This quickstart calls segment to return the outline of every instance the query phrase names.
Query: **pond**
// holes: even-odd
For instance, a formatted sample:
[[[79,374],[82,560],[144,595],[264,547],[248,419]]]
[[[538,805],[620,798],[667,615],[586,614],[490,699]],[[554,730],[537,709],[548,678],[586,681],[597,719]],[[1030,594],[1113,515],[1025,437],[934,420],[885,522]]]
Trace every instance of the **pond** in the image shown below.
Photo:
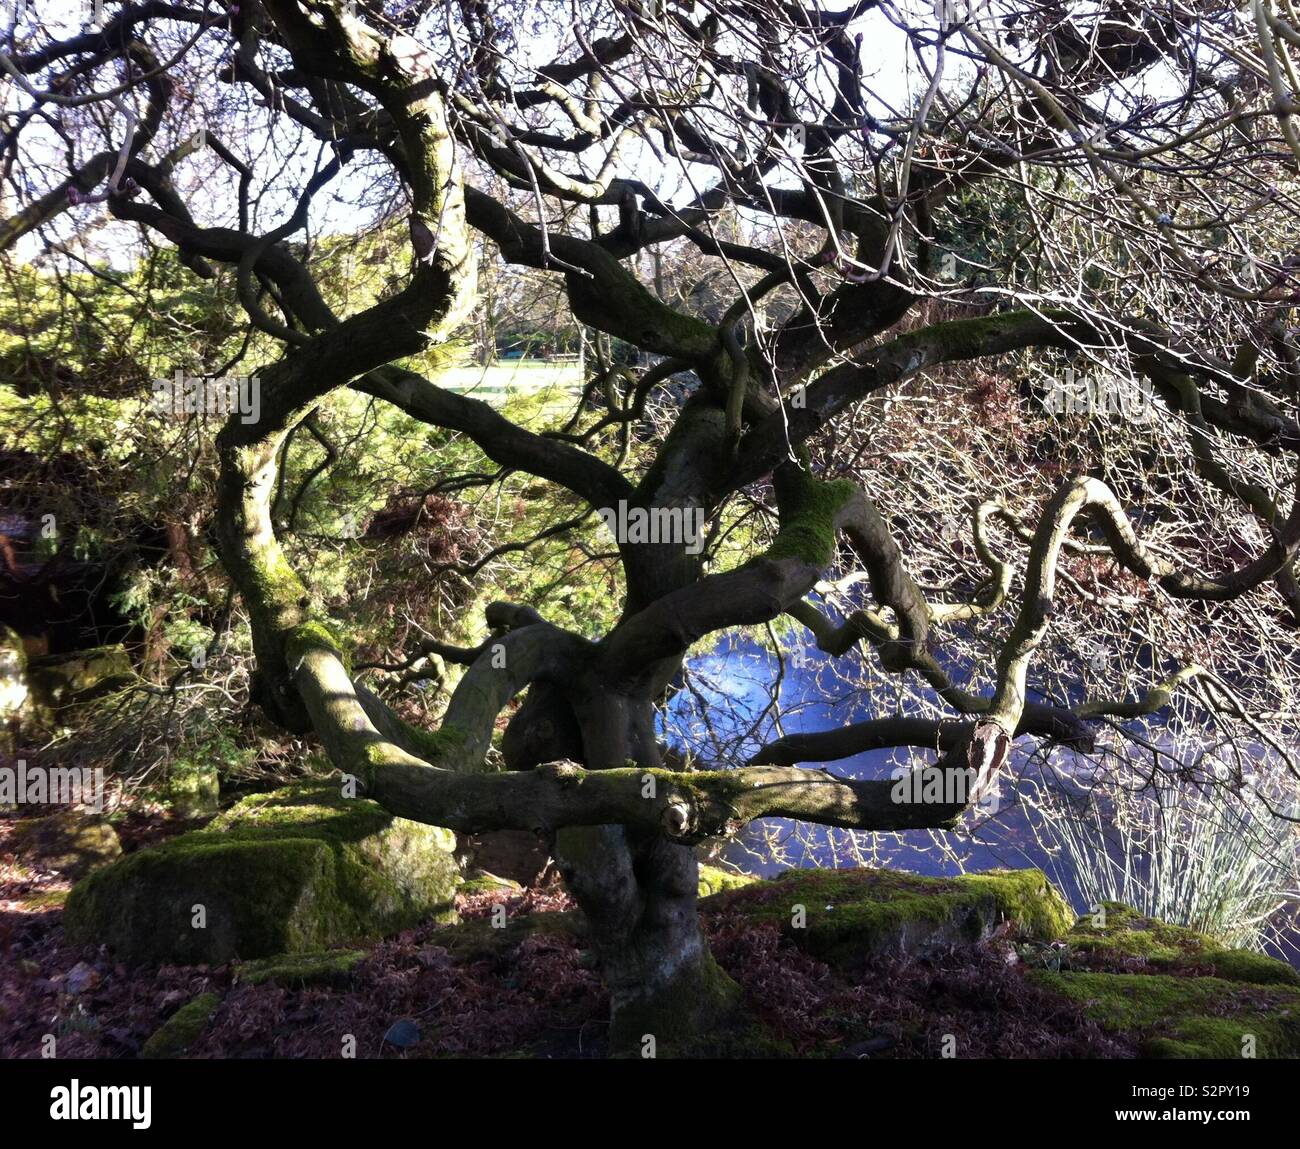
[[[1069,750],[1053,750],[1046,770],[1044,756],[1014,755],[1008,776],[1001,781],[995,810],[967,816],[958,832],[940,834],[927,831],[850,835],[841,831],[796,824],[778,818],[749,825],[719,856],[744,871],[765,877],[789,866],[822,867],[874,864],[939,877],[998,867],[1044,869],[1080,913],[1091,909],[1081,890],[1071,854],[1050,847],[1055,840],[1034,797],[1043,786],[1078,795],[1084,789],[1072,783],[1077,776],[1086,778],[1090,765]],[[723,744],[728,760],[740,761],[777,735],[770,712],[775,694],[784,734],[823,731],[879,715],[865,692],[852,689],[832,673],[830,657],[813,647],[786,658],[783,676],[776,655],[747,636],[725,635],[711,652],[695,655],[689,662],[689,679],[671,698],[661,727],[664,738],[677,749],[712,759]],[[827,765],[833,773],[855,778],[889,779],[908,759],[906,750],[872,750]],[[1266,949],[1300,967],[1300,937],[1293,920],[1294,906],[1274,919],[1278,940]],[[1107,841],[1107,852],[1121,865],[1120,853]]]

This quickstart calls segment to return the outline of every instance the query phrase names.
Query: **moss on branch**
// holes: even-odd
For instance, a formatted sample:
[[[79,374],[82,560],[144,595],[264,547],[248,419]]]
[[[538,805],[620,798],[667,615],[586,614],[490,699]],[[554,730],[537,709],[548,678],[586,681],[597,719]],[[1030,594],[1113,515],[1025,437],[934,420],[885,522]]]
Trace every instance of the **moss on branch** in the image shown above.
[[[780,519],[779,534],[761,558],[771,560],[794,557],[819,568],[826,568],[835,556],[837,517],[858,491],[856,484],[849,480],[819,480],[793,464],[786,464],[774,474]]]

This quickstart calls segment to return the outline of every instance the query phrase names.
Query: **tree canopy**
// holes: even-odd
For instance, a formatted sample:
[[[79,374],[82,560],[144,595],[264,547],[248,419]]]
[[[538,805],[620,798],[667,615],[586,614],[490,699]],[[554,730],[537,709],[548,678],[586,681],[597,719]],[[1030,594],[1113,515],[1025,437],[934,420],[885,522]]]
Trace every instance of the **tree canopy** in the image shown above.
[[[93,455],[73,521],[94,525],[97,499],[185,504],[169,554],[190,567],[188,641],[205,642],[237,618],[256,657],[249,695],[280,729],[316,739],[346,782],[400,816],[469,833],[512,828],[543,834],[590,922],[621,1035],[688,1033],[728,1009],[732,994],[695,924],[695,844],[771,816],[864,832],[953,827],[1008,771],[1013,748],[1069,748],[1236,793],[1256,783],[1263,758],[1284,787],[1300,775],[1291,752],[1300,606],[1300,360],[1296,342],[1297,13],[1288,0],[1236,4],[739,0],[142,2],[106,6],[90,26],[45,4],[14,4],[3,26],[0,248],[6,285],[6,417],[44,454]],[[872,715],[835,729],[718,743],[705,760],[666,755],[658,715],[699,643],[771,623],[806,628]],[[494,405],[445,384],[454,349],[474,340],[485,362],[512,339],[582,349],[582,385],[567,411]],[[443,521],[442,552],[413,565],[457,576],[390,599],[312,574],[331,548],[368,547],[375,584],[412,577],[400,538],[428,514]],[[243,380],[246,400],[225,418],[144,424],[154,379]],[[895,780],[838,774],[830,763],[886,746],[961,779],[960,792],[938,801],[900,801]],[[456,519],[455,496],[514,492],[513,522]],[[332,519],[322,489],[342,504],[366,491],[365,525]],[[157,487],[128,496],[116,467],[150,467]],[[484,604],[474,586],[486,570],[519,594]],[[355,448],[379,422],[392,432],[381,458]],[[410,699],[430,678],[450,686],[436,705]],[[1211,748],[1177,753],[1179,723]],[[382,609],[349,618],[351,597]],[[1280,816],[1291,804],[1259,785]]]

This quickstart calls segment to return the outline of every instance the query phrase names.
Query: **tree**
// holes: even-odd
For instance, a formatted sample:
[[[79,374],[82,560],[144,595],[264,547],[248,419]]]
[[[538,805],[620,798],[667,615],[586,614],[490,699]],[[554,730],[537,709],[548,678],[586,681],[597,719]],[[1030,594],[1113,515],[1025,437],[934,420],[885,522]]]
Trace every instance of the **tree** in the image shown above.
[[[684,1042],[730,1014],[736,989],[711,960],[696,918],[696,842],[772,815],[867,831],[952,826],[995,781],[1016,738],[1090,749],[1100,723],[1150,715],[1197,681],[1218,715],[1258,723],[1235,678],[1181,663],[1137,699],[1113,701],[1030,679],[1064,585],[1085,592],[1075,561],[1126,572],[1152,615],[1177,607],[1205,634],[1204,604],[1281,602],[1299,616],[1300,501],[1291,469],[1300,450],[1291,240],[1298,108],[1288,86],[1297,25],[1289,4],[1255,3],[1251,22],[1230,6],[1108,2],[1078,14],[1056,3],[898,6],[862,0],[834,9],[784,0],[609,0],[585,5],[248,0],[229,6],[140,2],[77,34],[47,29],[21,4],[7,34],[4,177],[22,205],[0,228],[0,246],[85,243],[90,207],[173,249],[196,277],[230,267],[250,332],[283,348],[260,366],[258,417],[232,415],[218,437],[217,545],[252,626],[259,704],[285,729],[316,734],[335,766],[394,814],[467,832],[506,828],[544,833],[588,919],[612,998],[614,1048]],[[286,444],[343,387],[470,439],[496,464],[555,484],[616,530],[622,594],[618,622],[600,636],[566,631],[529,604],[493,603],[481,645],[425,647],[466,667],[436,731],[409,724],[349,670],[349,650],[287,558],[273,516]],[[930,437],[925,511],[962,514],[987,576],[954,601],[933,601],[911,569],[912,526],[833,456],[858,412],[927,378],[987,359],[1009,370],[1078,363],[1151,396],[1162,425],[1122,472],[1060,471],[1034,525],[952,468],[961,444]],[[777,738],[744,763],[666,769],[654,717],[693,643],[785,615],[808,627],[821,649],[848,659],[865,643],[888,674],[921,682],[925,704],[825,733]],[[642,351],[649,367],[600,366],[611,404],[557,429],[533,430],[411,368],[412,360],[456,335],[474,311],[477,243],[558,285],[573,322]],[[320,226],[329,187],[378,226],[406,217],[411,271],[366,306],[332,307],[297,233]],[[807,767],[880,746],[908,747],[961,786],[938,801],[901,802],[892,779],[858,780]],[[836,623],[809,595],[845,564],[861,566],[876,601]],[[774,538],[723,570],[717,543],[739,508],[777,522]],[[1205,492],[1157,482],[1190,459],[1205,488],[1253,526],[1238,540],[1215,534]],[[941,635],[980,629],[995,651],[987,676],[946,658]],[[699,385],[666,419],[653,394],[683,374]],[[521,693],[503,739],[505,771],[485,768],[495,723]],[[1020,564],[1001,557],[991,533],[1003,522],[1029,547]],[[919,81],[920,95],[888,90],[902,62]],[[1051,447],[1028,450],[1034,475],[1052,474]],[[1079,596],[1090,626],[1108,604]]]

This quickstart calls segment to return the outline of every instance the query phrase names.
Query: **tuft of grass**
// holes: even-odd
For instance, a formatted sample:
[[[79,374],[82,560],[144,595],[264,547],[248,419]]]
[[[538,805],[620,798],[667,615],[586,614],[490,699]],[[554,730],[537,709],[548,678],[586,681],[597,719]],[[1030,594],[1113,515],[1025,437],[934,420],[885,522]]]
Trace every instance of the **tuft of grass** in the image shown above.
[[[1108,903],[1123,903],[1147,918],[1186,927],[1229,948],[1259,951],[1277,940],[1272,922],[1295,898],[1297,859],[1294,828],[1271,813],[1263,799],[1246,791],[1236,796],[1161,780],[1141,792],[1118,791],[1071,796],[1041,787],[1029,798],[1040,816],[1035,822],[1035,835],[1054,861],[1050,871],[1060,887],[1074,894],[1074,905],[1086,913]]]

